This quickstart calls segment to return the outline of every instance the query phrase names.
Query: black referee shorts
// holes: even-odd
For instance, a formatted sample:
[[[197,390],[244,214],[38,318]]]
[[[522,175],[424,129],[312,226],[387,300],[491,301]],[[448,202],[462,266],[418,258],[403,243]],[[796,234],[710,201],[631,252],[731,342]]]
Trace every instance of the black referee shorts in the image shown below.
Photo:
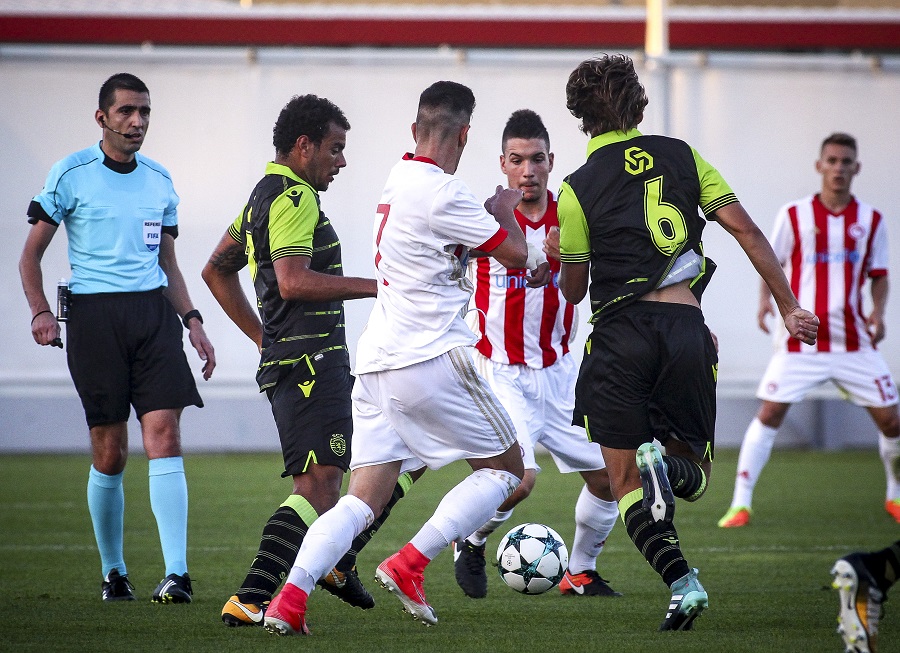
[[[669,303],[636,301],[599,320],[589,338],[576,387],[576,401],[573,424],[587,427],[592,440],[612,449],[636,449],[642,444],[656,438],[664,445],[671,436],[685,443],[701,458],[713,458],[716,405],[715,391],[718,359],[713,341],[700,310],[693,306]]]
[[[155,410],[182,408],[189,405],[203,405],[183,349],[183,326],[175,310],[161,289],[145,292],[123,293],[73,294],[70,303],[69,320],[66,325],[68,367],[83,406],[89,427],[127,421],[132,405],[138,417]]]
[[[349,468],[351,453],[350,448],[352,436],[351,395],[353,380],[349,367],[345,365],[317,369],[305,358],[292,367],[286,369],[276,385],[267,390],[280,439],[285,466],[284,476],[299,475],[306,471],[311,463],[336,466],[345,471]]]

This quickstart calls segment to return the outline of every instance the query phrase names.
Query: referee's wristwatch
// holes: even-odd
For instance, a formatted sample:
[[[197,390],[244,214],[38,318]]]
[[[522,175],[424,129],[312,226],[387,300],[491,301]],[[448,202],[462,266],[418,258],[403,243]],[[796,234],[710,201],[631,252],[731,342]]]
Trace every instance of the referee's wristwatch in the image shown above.
[[[183,314],[182,321],[185,328],[189,328],[189,321],[194,318],[198,319],[201,324],[203,324],[203,319],[200,313],[197,309],[193,309]]]

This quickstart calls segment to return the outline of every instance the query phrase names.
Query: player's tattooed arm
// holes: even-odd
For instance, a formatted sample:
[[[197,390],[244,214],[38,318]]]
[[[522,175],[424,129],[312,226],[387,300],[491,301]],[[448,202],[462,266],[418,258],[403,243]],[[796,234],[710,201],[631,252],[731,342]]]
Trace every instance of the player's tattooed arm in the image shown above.
[[[217,248],[210,257],[208,264],[224,274],[233,274],[238,272],[248,264],[248,258],[243,245],[234,241],[229,237],[231,242]]]
[[[203,269],[202,276],[214,297],[231,320],[261,349],[262,345],[262,327],[258,314],[246,296],[241,285],[238,273],[248,262],[244,245],[234,240],[230,233],[226,232],[213,252]]]

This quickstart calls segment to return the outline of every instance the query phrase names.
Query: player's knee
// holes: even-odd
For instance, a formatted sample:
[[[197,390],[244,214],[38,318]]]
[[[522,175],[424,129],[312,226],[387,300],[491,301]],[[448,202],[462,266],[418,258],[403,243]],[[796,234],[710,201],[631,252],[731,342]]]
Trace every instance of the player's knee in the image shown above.
[[[340,497],[340,492],[343,470],[337,466],[312,464],[302,473],[293,476],[293,494],[300,495],[307,499],[317,513],[321,514],[330,509],[335,505]]]
[[[895,438],[900,436],[900,417],[896,411],[884,419],[878,421],[878,426],[880,431],[886,438]]]
[[[757,414],[757,419],[764,425],[771,428],[779,428],[783,422],[790,404],[777,403],[775,402],[764,401],[761,406]]]
[[[535,487],[536,481],[536,472],[532,469],[525,469],[523,477],[515,493],[521,495],[520,500],[523,500],[529,496]]]
[[[606,468],[589,472],[583,472],[582,475],[590,493],[594,496],[605,501],[616,501],[611,488],[609,473]]]

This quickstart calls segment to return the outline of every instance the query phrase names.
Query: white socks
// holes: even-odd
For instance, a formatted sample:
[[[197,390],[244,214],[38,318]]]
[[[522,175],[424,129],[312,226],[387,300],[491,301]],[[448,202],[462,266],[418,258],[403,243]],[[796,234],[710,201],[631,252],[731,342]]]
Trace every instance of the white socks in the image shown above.
[[[575,518],[576,526],[574,539],[569,552],[569,570],[573,573],[580,573],[589,570],[596,570],[596,559],[602,550],[604,544],[619,517],[618,503],[614,501],[605,501],[592,495],[585,484],[582,489],[577,501],[575,509]]]
[[[373,522],[374,515],[368,505],[360,499],[351,495],[342,496],[337,504],[318,518],[309,528],[286,581],[309,593],[313,590],[317,580],[330,571],[350,547],[354,538]]]
[[[879,433],[879,453],[884,465],[887,481],[886,500],[890,501],[895,499],[900,498],[900,437],[888,438]]]
[[[477,546],[484,545],[490,535],[507,521],[512,516],[513,509],[506,511],[496,511],[494,516],[490,519],[475,532],[466,539],[473,544]]]
[[[741,446],[737,468],[737,474],[731,507],[751,507],[753,491],[756,483],[762,470],[768,461],[778,429],[764,425],[758,418],[754,418],[748,427]]]
[[[520,482],[519,478],[508,472],[493,469],[476,470],[448,492],[441,501],[434,514],[409,542],[430,561],[453,541],[461,541],[489,520],[496,512],[497,507],[511,495]]]

